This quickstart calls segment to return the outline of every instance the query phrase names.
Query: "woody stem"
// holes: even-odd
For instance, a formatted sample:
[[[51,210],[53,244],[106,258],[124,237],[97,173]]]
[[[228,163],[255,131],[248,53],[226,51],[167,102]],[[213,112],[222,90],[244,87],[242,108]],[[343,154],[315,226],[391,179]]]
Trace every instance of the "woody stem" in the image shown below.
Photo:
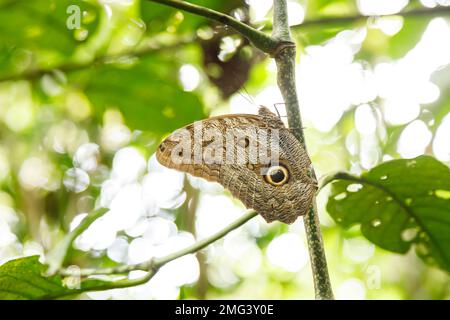
[[[271,37],[279,41],[280,46],[277,53],[274,57],[277,65],[277,75],[278,85],[285,101],[289,126],[293,129],[293,133],[302,144],[306,150],[304,135],[298,100],[295,78],[295,66],[296,48],[294,43],[291,38],[287,15],[287,5],[286,0],[274,0],[273,32]],[[304,218],[304,222],[307,238],[315,289],[315,293],[316,299],[334,299],[328,271],[327,264],[315,199],[310,209]],[[315,178],[315,174],[313,169],[311,169],[311,176]]]

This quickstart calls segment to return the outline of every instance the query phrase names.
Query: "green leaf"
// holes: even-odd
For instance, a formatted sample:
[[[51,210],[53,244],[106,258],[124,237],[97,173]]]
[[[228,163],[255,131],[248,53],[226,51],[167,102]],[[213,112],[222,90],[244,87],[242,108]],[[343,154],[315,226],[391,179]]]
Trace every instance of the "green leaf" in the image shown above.
[[[4,264],[0,267],[0,299],[38,299],[52,292],[65,290],[59,277],[53,277],[45,278],[41,275],[45,270],[45,266],[39,262],[39,256],[32,256],[28,257],[12,260]]]
[[[345,173],[338,173],[329,180],[339,180],[332,183],[332,191],[327,204],[327,209],[331,216],[341,225],[346,228],[356,224],[361,224],[361,232],[369,240],[380,247],[393,252],[405,253],[414,245],[418,255],[428,263],[435,264],[444,269],[450,270],[450,169],[445,165],[429,156],[421,156],[414,159],[405,159],[389,161],[374,168],[358,177]]]
[[[70,288],[64,285],[60,276],[52,276],[48,277],[44,276],[46,270],[46,266],[39,262],[39,256],[30,256],[9,261],[0,266],[0,300],[15,300],[20,299],[24,300],[35,299],[46,299],[74,295],[86,291],[103,289],[106,287],[113,286],[114,282],[92,279],[88,279],[81,282],[78,287]]]
[[[164,57],[168,54],[154,54],[135,62],[132,66],[114,65],[108,64],[93,70],[83,71],[71,76],[72,83],[84,88],[87,95],[92,102],[99,122],[105,110],[112,108],[119,109],[124,116],[126,124],[132,129],[144,130],[158,134],[163,134],[205,117],[202,104],[196,94],[183,91],[178,82],[178,66],[172,59]]]

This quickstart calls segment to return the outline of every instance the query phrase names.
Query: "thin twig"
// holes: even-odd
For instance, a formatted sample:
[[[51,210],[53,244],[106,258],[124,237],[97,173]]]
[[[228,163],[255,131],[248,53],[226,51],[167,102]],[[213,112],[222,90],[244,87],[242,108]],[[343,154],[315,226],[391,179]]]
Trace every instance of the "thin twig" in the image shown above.
[[[132,287],[147,283],[153,276],[155,272],[151,270],[141,277],[133,279],[122,279],[109,282],[104,282],[100,284],[87,287],[81,287],[77,289],[67,290],[60,292],[55,292],[49,295],[43,297],[40,299],[58,299],[67,296],[71,296],[85,292],[90,291],[103,291],[107,290],[123,288]]]
[[[72,277],[76,276],[81,277],[87,277],[95,275],[116,275],[127,274],[132,271],[140,270],[143,271],[147,271],[150,269],[151,261],[145,261],[145,262],[137,264],[126,265],[122,265],[113,267],[105,268],[88,268],[78,269],[71,267],[59,269],[58,274],[66,277]]]
[[[428,9],[429,8],[422,8],[414,9],[407,11],[403,11],[396,13],[391,14],[375,15],[370,15],[368,16],[359,14],[350,16],[333,17],[329,17],[320,19],[310,20],[306,20],[300,24],[294,25],[290,27],[295,30],[301,30],[308,27],[317,26],[321,26],[333,24],[348,23],[356,22],[361,20],[365,20],[373,18],[390,17],[394,16],[411,17],[436,16],[440,16],[450,14],[450,7],[442,6],[437,7]]]
[[[239,227],[257,215],[255,211],[251,210],[226,227],[214,234],[201,240],[190,246],[163,257],[154,258],[142,263],[130,265],[124,265],[110,268],[96,269],[83,269],[73,270],[72,268],[62,269],[57,273],[64,276],[89,276],[103,274],[101,275],[121,274],[136,270],[151,271],[151,270],[155,271],[167,263],[188,254],[194,253],[204,248],[210,244],[225,236],[225,235]]]
[[[55,248],[48,253],[47,258],[47,263],[49,266],[46,272],[49,276],[50,275],[54,274],[64,263],[72,247],[72,245],[76,238],[82,233],[96,220],[105,214],[109,210],[105,208],[101,208],[96,210],[91,213],[84,219],[81,222],[73,231],[65,235],[65,236],[58,244]]]
[[[154,265],[160,266],[168,262],[187,254],[193,253],[198,251],[202,249],[221,238],[233,230],[239,227],[254,217],[258,215],[255,211],[251,210],[223,229],[216,233],[204,239],[199,241],[195,244],[191,246],[167,256],[160,258],[154,258]]]
[[[18,74],[6,75],[0,77],[0,82],[9,81],[13,81],[23,79],[33,80],[53,71],[57,70],[68,73],[94,66],[107,64],[120,61],[126,58],[137,58],[164,51],[176,49],[186,44],[192,43],[196,38],[189,37],[173,44],[163,45],[160,46],[152,45],[145,46],[138,49],[129,50],[116,54],[109,54],[97,56],[95,59],[82,62],[71,62],[49,67],[30,69]]]

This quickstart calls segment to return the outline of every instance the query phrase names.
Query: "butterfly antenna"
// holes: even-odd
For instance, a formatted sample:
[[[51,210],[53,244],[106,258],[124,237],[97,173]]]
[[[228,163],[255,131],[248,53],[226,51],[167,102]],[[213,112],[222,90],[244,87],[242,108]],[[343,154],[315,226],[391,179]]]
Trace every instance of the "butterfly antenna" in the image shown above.
[[[252,105],[257,106],[256,102],[255,101],[252,97],[248,92],[245,87],[246,86],[242,86],[240,90],[238,92],[240,95],[242,97],[248,102]],[[244,95],[241,91],[242,89],[245,93]]]
[[[277,105],[286,104],[284,103],[276,103],[275,102],[274,107],[279,118],[281,119],[282,117],[279,112],[278,107],[277,109]]]
[[[238,91],[239,95],[242,97],[248,102],[253,105],[255,104],[254,101],[247,96],[242,93],[243,92]]]
[[[251,101],[253,105],[257,105],[255,100],[253,98],[249,93],[246,88],[244,84],[242,87],[243,91],[244,91]]]
[[[237,91],[241,97],[242,97],[248,102],[252,105],[256,105],[256,104],[252,97],[248,92],[245,87],[245,85],[242,85],[240,89]],[[233,70],[231,70],[231,73],[235,76],[239,75]],[[245,96],[241,91],[241,90],[245,92]]]

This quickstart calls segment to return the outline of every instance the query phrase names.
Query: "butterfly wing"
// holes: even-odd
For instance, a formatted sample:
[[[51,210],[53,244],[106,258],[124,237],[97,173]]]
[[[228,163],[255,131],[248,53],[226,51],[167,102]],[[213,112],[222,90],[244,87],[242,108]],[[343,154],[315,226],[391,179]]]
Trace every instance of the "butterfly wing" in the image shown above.
[[[220,183],[245,204],[246,208],[253,208],[269,222],[275,220],[291,223],[300,215],[305,214],[309,207],[317,187],[314,181],[308,177],[307,172],[311,164],[305,151],[297,140],[283,124],[278,117],[265,108],[261,108],[258,116],[245,114],[221,116],[199,121],[177,130],[161,143],[156,154],[158,161],[164,166],[188,173],[207,180]],[[264,179],[264,170],[270,167],[274,161],[279,162],[286,168],[289,174],[289,181],[282,186],[273,186]]]
[[[196,177],[200,177],[213,182],[221,182],[220,172],[226,161],[227,157],[227,143],[226,139],[231,129],[240,131],[244,134],[259,125],[261,120],[257,115],[243,115],[229,115],[214,117],[204,120],[195,122],[177,130],[161,142],[156,153],[157,160],[164,166],[191,174]]]

